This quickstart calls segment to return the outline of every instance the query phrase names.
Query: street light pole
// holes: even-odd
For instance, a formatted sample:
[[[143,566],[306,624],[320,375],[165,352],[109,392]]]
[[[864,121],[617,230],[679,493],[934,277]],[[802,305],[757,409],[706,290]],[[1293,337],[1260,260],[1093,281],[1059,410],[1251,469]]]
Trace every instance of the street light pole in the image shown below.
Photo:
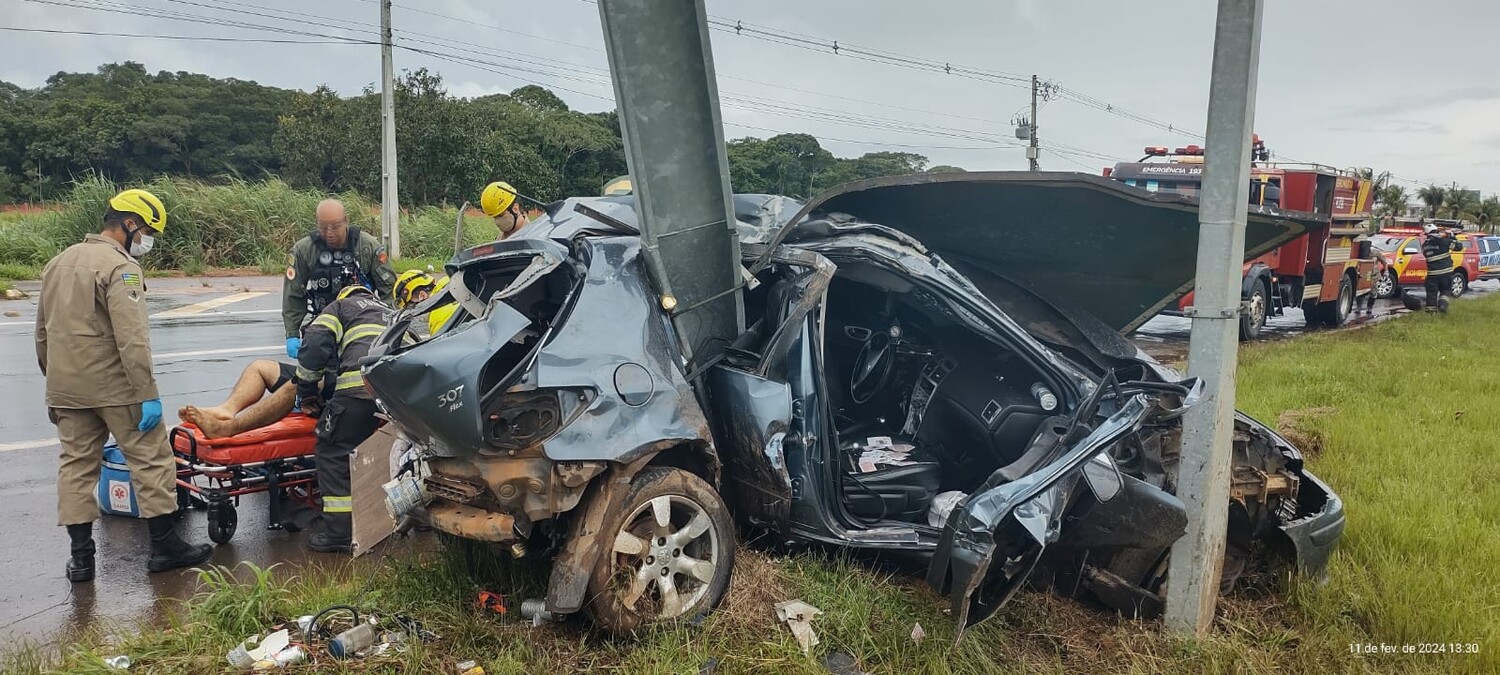
[[[396,143],[394,109],[394,78],[392,56],[391,0],[381,0],[380,6],[381,12],[382,104],[382,190],[381,227],[388,253],[391,258],[400,258],[400,247]]]
[[[1204,383],[1204,397],[1185,414],[1177,494],[1188,510],[1187,534],[1171,548],[1164,622],[1174,631],[1202,635],[1212,625],[1224,555],[1235,408],[1235,384],[1241,282],[1250,174],[1249,164],[1263,6],[1262,0],[1219,0],[1217,15],[1208,112],[1205,161],[1200,202],[1200,229],[1188,370]]]

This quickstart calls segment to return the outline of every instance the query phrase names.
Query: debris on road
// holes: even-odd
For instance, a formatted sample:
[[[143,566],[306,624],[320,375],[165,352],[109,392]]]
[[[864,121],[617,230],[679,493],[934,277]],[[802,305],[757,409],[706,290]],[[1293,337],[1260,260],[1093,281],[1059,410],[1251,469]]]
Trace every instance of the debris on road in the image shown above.
[[[4,316],[12,318],[20,317],[21,313],[19,311],[12,310],[4,312]]]
[[[10,300],[18,300],[25,299],[29,296],[24,292],[18,289],[11,288],[5,290],[4,295],[5,299]]]
[[[821,614],[821,610],[800,600],[792,600],[776,604],[775,609],[779,620],[787,624],[797,641],[803,653],[807,654],[812,647],[819,644],[819,640],[812,628],[811,622],[814,617]]]
[[[256,667],[257,663],[272,657],[284,650],[290,645],[290,635],[288,630],[283,629],[269,634],[263,639],[259,636],[253,636],[243,642],[228,653],[226,658],[230,665],[236,669],[243,671],[249,671]]]
[[[456,667],[460,675],[485,675],[485,671],[483,667],[479,665],[476,661],[470,660],[458,663]]]
[[[505,615],[507,611],[506,601],[503,595],[489,591],[481,590],[476,599],[476,607],[482,611],[492,612],[499,615]]]
[[[125,655],[121,655],[103,659],[105,666],[112,670],[128,670],[132,664],[131,659]]]
[[[523,617],[531,620],[533,628],[539,626],[544,622],[560,621],[560,617],[546,610],[546,601],[543,599],[529,599],[522,602],[520,607],[520,611]]]

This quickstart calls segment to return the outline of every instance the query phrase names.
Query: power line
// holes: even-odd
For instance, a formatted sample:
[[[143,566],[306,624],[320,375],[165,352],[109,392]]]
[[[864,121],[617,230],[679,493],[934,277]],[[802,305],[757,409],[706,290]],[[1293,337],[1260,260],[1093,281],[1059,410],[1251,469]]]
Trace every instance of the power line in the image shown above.
[[[18,32],[110,37],[172,40],[229,42],[287,44],[379,44],[371,41],[337,40],[300,40],[265,38],[242,38],[215,36],[167,35],[149,34],[82,31],[0,26],[0,30]]]

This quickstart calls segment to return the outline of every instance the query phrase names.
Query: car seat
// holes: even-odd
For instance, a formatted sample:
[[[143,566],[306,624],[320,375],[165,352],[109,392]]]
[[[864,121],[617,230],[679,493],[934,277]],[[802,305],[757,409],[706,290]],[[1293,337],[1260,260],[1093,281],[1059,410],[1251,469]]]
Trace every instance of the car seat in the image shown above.
[[[845,443],[842,449],[849,462],[842,477],[841,492],[846,509],[856,517],[867,520],[888,519],[907,521],[919,521],[924,518],[931,502],[940,490],[942,479],[942,467],[934,458],[915,447],[909,456],[912,464],[901,466],[881,466],[872,472],[860,472],[856,462],[865,448],[860,442]],[[898,444],[911,444],[910,440],[898,437],[891,439]]]

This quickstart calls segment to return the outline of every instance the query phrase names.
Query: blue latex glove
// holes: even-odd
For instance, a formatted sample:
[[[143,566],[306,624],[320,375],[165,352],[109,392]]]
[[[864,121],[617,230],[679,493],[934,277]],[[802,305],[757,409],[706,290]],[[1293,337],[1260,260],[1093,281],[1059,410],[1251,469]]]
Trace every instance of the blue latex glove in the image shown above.
[[[160,399],[153,399],[142,402],[142,415],[141,420],[138,426],[138,430],[142,432],[146,432],[155,428],[161,421],[163,413],[162,404]]]
[[[286,351],[289,357],[294,359],[298,358],[301,345],[301,338],[297,337],[290,337],[286,339]]]

